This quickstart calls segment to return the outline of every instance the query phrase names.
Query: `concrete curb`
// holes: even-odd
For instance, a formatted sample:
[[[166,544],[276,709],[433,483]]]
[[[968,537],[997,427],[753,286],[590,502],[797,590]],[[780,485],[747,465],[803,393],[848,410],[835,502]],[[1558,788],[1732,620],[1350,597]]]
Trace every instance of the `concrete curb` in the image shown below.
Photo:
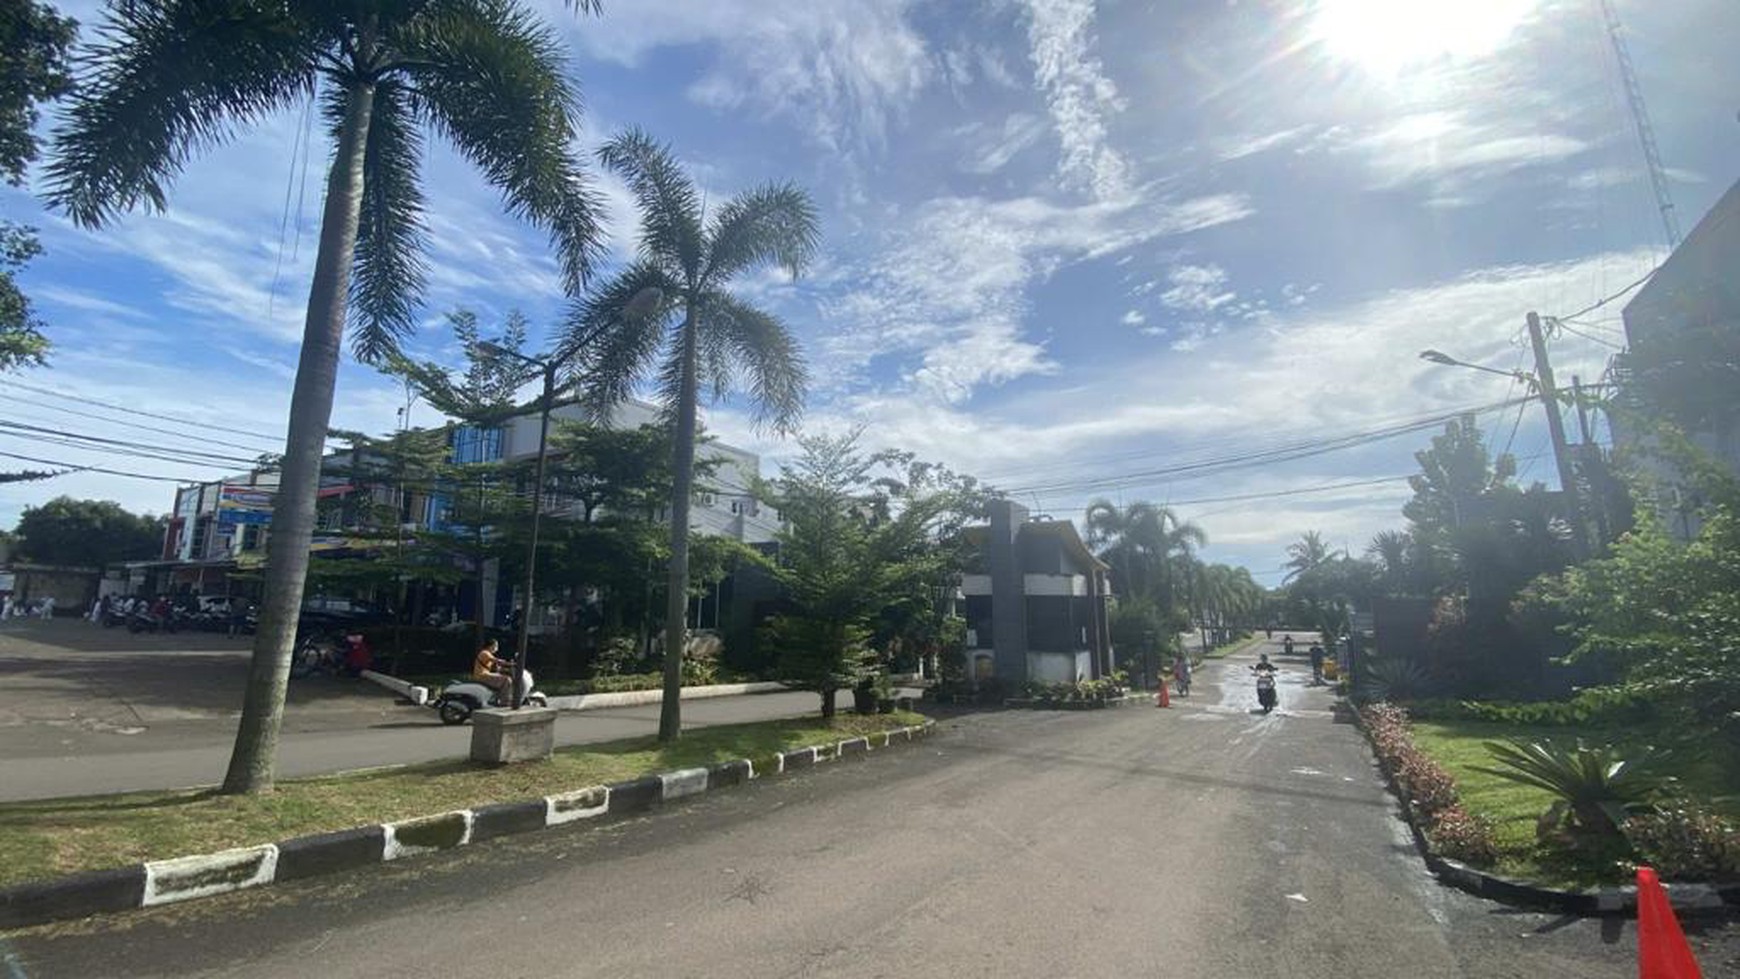
[[[895,729],[881,734],[797,749],[759,761],[736,759],[711,766],[654,774],[608,785],[586,787],[538,799],[520,800],[295,838],[276,843],[186,856],[0,888],[0,931],[165,904],[369,866],[468,845],[490,839],[609,816],[624,816],[647,811],[670,801],[849,756],[863,755],[932,734],[937,722],[927,719],[923,724]]]
[[[557,710],[576,711],[627,706],[635,706],[662,703],[663,690],[647,690],[553,696],[548,698],[548,706]],[[718,684],[683,688],[679,699],[685,701],[718,697],[786,691],[792,688],[777,682],[748,682],[750,683]]]
[[[1636,888],[1631,886],[1585,891],[1566,891],[1500,876],[1434,853],[1424,832],[1386,765],[1379,760],[1378,767],[1390,792],[1397,798],[1401,814],[1425,866],[1441,883],[1473,895],[1503,904],[1551,911],[1569,915],[1634,917],[1636,913]],[[1740,910],[1740,884],[1667,883],[1663,884],[1674,910],[1681,915]],[[1362,718],[1355,712],[1357,727],[1370,738]]]

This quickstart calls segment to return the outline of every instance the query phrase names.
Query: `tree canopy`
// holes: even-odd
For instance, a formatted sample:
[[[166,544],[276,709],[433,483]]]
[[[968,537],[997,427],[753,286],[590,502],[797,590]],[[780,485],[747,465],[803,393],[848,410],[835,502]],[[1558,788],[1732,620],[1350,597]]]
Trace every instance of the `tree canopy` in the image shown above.
[[[165,523],[164,518],[133,514],[112,501],[81,500],[61,495],[39,506],[25,507],[15,529],[21,555],[31,562],[56,565],[100,568],[110,563],[158,558],[162,552]]]

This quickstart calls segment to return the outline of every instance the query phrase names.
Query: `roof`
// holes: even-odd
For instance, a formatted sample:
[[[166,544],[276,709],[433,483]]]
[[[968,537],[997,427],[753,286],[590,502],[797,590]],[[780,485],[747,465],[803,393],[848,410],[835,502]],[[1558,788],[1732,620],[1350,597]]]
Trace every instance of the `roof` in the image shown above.
[[[1072,521],[1066,520],[1027,521],[1020,526],[1019,533],[1058,537],[1063,544],[1065,551],[1075,557],[1080,563],[1093,570],[1105,572],[1110,570],[1110,565],[1100,560],[1082,540]]]

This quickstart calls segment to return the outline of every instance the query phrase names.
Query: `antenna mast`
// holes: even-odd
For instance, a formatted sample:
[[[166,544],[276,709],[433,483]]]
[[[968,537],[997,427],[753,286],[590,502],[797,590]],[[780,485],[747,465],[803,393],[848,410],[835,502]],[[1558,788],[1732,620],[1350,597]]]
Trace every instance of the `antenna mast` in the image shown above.
[[[1664,168],[1662,164],[1645,102],[1627,46],[1623,38],[1622,29],[1611,0],[1598,0],[1610,40],[1615,53],[1635,129],[1643,154],[1670,251],[1680,245],[1681,235]]]

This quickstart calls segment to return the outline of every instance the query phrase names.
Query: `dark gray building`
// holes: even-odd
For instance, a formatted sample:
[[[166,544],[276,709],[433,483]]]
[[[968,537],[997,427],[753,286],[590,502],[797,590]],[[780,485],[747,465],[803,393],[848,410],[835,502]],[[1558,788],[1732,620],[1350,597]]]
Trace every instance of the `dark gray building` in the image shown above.
[[[1068,520],[1029,520],[1027,509],[1011,501],[999,499],[991,504],[989,525],[967,529],[978,555],[961,582],[968,631],[967,668],[975,681],[994,677],[1012,684],[1028,681],[1064,682],[1105,677],[1113,670],[1109,631],[1109,567],[1094,555]]]

